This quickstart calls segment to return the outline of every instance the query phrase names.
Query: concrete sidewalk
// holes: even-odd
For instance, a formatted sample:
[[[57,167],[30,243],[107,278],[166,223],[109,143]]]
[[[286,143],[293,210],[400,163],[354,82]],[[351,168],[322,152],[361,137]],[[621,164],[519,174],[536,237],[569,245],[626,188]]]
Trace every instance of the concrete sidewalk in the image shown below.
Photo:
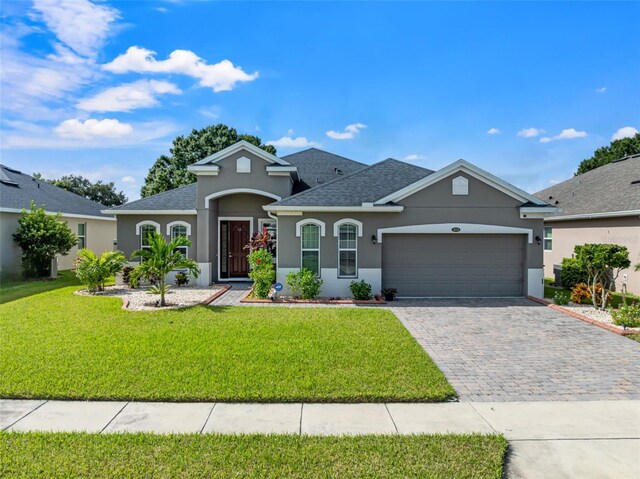
[[[271,433],[325,435],[359,434],[468,433],[502,433],[509,441],[508,477],[529,478],[539,477],[624,478],[638,477],[640,469],[640,401],[502,402],[420,404],[328,404],[182,403],[47,401],[39,400],[0,400],[0,429],[11,431],[83,431],[97,433],[138,432],[167,433]]]

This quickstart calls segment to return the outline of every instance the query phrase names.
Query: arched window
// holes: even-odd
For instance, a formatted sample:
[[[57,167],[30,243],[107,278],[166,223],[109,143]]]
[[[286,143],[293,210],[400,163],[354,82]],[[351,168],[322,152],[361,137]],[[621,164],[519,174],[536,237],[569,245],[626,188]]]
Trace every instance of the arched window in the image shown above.
[[[312,223],[307,223],[302,225],[300,229],[301,243],[301,268],[305,268],[313,271],[316,275],[320,276],[320,240],[321,228],[318,224]]]
[[[176,238],[181,236],[187,238],[187,226],[180,224],[176,224],[171,227],[170,232],[170,236],[172,240]],[[188,255],[188,246],[181,246],[175,249],[182,253],[186,258]]]
[[[357,249],[358,225],[351,223],[344,223],[339,226],[338,233],[338,278],[357,278]]]
[[[141,249],[145,249],[149,248],[149,238],[151,234],[157,232],[157,228],[151,224],[142,224],[139,229],[140,235]]]

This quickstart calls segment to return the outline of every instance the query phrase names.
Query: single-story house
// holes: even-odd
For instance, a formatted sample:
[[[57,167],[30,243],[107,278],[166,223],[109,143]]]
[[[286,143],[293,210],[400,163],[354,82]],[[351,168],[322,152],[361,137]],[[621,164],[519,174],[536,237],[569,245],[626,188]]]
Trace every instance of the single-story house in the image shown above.
[[[609,243],[623,245],[629,249],[632,265],[640,262],[640,154],[623,158],[580,175],[536,193],[536,197],[558,207],[560,211],[545,217],[544,250],[545,276],[553,277],[555,265],[560,265],[563,257],[572,257],[575,246],[590,243]],[[617,289],[640,294],[640,272],[636,272],[632,267],[620,273],[617,283]]]
[[[23,209],[29,210],[31,201],[44,208],[50,214],[62,213],[61,218],[79,238],[79,245],[71,249],[68,255],[57,257],[57,270],[71,269],[78,249],[89,248],[100,254],[105,251],[114,249],[114,243],[116,236],[116,222],[112,216],[100,212],[105,206],[53,185],[36,179],[17,170],[0,165],[0,274],[3,278],[16,277],[21,274],[21,250],[12,237],[18,227],[18,220]]]
[[[266,228],[277,236],[276,259],[277,281],[286,284],[286,274],[305,266],[323,279],[322,296],[348,296],[350,282],[363,279],[372,285],[374,291],[389,287],[397,288],[399,297],[493,297],[543,295],[543,217],[556,208],[461,159],[437,171],[393,159],[367,165],[313,148],[280,158],[242,141],[189,166],[189,170],[197,176],[196,183],[105,210],[117,218],[117,246],[128,255],[145,244],[147,232],[156,231],[166,236],[186,235],[192,243],[185,253],[197,261],[201,269],[200,284],[246,280],[249,269],[244,248],[254,232]]]

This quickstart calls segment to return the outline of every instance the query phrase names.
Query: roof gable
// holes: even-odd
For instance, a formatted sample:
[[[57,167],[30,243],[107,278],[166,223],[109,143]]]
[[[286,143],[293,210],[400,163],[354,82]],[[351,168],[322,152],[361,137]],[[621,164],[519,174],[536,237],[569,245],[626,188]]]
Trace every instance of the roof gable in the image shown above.
[[[195,163],[190,166],[201,166],[214,165],[220,160],[241,150],[245,150],[250,152],[267,162],[271,164],[285,166],[292,166],[288,162],[281,159],[250,143],[245,140],[240,140],[232,145],[209,156]]]
[[[457,172],[463,172],[524,203],[531,203],[541,206],[548,206],[548,204],[532,195],[512,185],[484,170],[466,161],[461,159],[443,168],[432,174],[378,199],[374,203],[377,205],[383,205],[392,202],[397,202]]]

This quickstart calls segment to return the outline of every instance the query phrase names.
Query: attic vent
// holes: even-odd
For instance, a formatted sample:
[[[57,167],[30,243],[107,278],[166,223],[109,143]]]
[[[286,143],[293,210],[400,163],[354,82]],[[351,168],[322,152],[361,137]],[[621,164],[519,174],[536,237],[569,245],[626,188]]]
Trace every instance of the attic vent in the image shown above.
[[[632,186],[634,184],[640,184],[640,178],[639,180],[635,180],[631,181]]]
[[[334,169],[335,174],[338,175],[343,175],[343,171],[340,169],[336,167]]]
[[[452,195],[468,195],[468,179],[462,176],[460,176],[453,179],[452,184]]]

